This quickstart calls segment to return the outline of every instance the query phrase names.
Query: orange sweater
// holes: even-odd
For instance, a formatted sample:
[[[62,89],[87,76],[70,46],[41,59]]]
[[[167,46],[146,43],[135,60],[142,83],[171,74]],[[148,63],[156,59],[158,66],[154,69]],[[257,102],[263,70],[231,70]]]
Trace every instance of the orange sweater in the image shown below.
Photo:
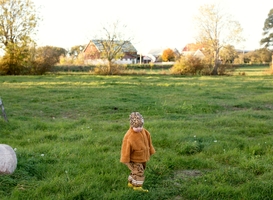
[[[135,162],[146,162],[149,160],[150,156],[151,155],[155,153],[155,150],[152,144],[152,142],[150,134],[147,130],[143,128],[144,129],[140,132],[134,132],[132,127],[130,127],[130,128],[125,135],[123,139],[121,151],[121,155],[120,162],[124,163]]]

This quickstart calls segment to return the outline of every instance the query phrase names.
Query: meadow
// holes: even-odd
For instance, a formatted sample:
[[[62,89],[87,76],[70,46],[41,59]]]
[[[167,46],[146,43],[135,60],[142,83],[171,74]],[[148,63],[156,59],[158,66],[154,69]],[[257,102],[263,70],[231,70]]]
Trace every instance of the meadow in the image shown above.
[[[111,76],[103,76],[84,74],[53,74],[42,76],[0,76],[0,96],[4,104],[9,122],[0,117],[0,143],[9,145],[16,150],[18,162],[16,171],[10,175],[0,175],[0,200],[34,200],[38,199],[49,200],[56,199],[67,200],[126,199],[159,200],[168,199],[181,200],[243,199],[250,200],[273,199],[273,122],[273,77],[264,73],[265,67],[246,67],[240,69],[231,76],[177,76],[158,74]],[[146,179],[143,187],[150,191],[147,193],[136,192],[126,186],[129,172],[126,166],[119,162],[122,139],[129,127],[129,114],[133,111],[139,111],[145,119],[144,127],[150,131],[156,152],[147,164]]]

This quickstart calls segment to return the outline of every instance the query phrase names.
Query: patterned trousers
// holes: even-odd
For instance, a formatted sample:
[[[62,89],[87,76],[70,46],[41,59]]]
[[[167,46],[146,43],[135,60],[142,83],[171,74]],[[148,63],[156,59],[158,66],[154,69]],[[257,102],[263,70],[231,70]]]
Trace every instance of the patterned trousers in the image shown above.
[[[146,166],[146,162],[142,163],[138,163],[130,162],[130,165],[128,167],[131,171],[130,176],[129,174],[128,181],[134,186],[138,186],[138,187],[143,185],[145,178],[144,173]]]

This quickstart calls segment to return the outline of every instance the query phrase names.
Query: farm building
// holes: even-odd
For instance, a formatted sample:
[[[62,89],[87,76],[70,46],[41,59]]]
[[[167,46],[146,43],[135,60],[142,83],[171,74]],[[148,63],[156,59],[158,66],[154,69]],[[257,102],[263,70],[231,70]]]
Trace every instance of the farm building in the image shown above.
[[[83,51],[84,55],[84,60],[85,64],[105,64],[106,60],[101,59],[101,53],[105,50],[103,46],[103,43],[108,41],[100,40],[91,40],[88,44]],[[137,56],[137,51],[130,41],[114,41],[115,44],[112,45],[112,47],[121,47],[121,52],[122,50],[123,55],[120,59],[116,60],[117,63],[122,64],[129,64],[136,63],[138,55]]]

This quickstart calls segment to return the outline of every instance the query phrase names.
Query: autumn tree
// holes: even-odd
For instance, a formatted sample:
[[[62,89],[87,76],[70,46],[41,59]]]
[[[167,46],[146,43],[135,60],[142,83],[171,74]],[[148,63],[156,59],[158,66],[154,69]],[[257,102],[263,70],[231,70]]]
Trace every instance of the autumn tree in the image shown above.
[[[7,74],[19,74],[23,71],[25,66],[27,62],[26,61],[29,56],[29,45],[33,43],[31,37],[35,30],[37,24],[38,18],[33,2],[30,0],[0,0],[0,47],[5,53],[4,58],[1,62],[1,70],[4,68]]]
[[[175,54],[173,50],[169,48],[167,49],[165,49],[162,54],[162,60],[165,62],[174,61],[175,59]]]
[[[63,48],[51,46],[44,46],[42,47],[37,47],[39,48],[35,49],[34,58],[31,64],[32,66],[29,73],[32,74],[38,75],[43,74],[46,72],[50,71],[55,64],[59,63],[60,59],[61,56],[66,55],[67,51]]]
[[[205,49],[212,51],[213,58],[212,75],[218,75],[218,68],[220,64],[219,61],[219,55],[221,48],[229,44],[237,43],[243,40],[241,35],[242,31],[240,24],[236,21],[228,14],[222,9],[220,4],[205,4],[199,8],[199,14],[195,16],[195,21],[196,27],[198,31],[197,41],[203,44]]]
[[[86,45],[75,45],[77,46],[73,46],[68,50],[68,54],[61,55],[59,64],[62,65],[75,65],[79,66],[80,65],[84,65],[84,55],[83,50]]]
[[[203,61],[199,57],[192,55],[188,55],[186,56],[182,56],[179,58],[171,69],[171,73],[173,74],[188,75],[193,75],[202,74],[202,70],[204,69]]]
[[[110,74],[114,74],[117,69],[116,61],[124,56],[124,52],[130,52],[132,46],[130,45],[131,43],[132,38],[124,36],[124,32],[125,32],[127,27],[126,25],[122,25],[120,21],[116,21],[116,22],[104,25],[102,29],[100,34],[100,38],[98,41],[100,44],[102,48],[102,52],[100,52],[100,56],[101,58],[106,60],[107,62],[107,73]]]
[[[268,63],[272,61],[272,56],[271,58],[272,53],[273,52],[266,48],[260,48],[262,49],[258,49],[254,51],[251,51],[245,54],[245,58],[246,62],[251,63],[259,64],[262,63]]]
[[[75,57],[76,57],[81,54],[83,49],[84,49],[85,45],[78,45],[71,47],[71,48],[69,52],[70,56]]]
[[[272,61],[272,54],[273,52],[266,48],[261,48],[255,51],[258,53],[260,59],[260,63],[268,63]]]
[[[268,15],[268,18],[265,20],[263,30],[263,36],[265,36],[261,39],[260,44],[267,48],[271,46],[273,46],[273,9],[271,9]]]
[[[235,48],[235,47],[231,45],[226,45],[228,46],[224,46],[221,50],[219,56],[220,54],[220,58],[222,62],[223,63],[227,64],[228,63],[233,63],[233,62],[237,57],[238,59],[238,53]]]

